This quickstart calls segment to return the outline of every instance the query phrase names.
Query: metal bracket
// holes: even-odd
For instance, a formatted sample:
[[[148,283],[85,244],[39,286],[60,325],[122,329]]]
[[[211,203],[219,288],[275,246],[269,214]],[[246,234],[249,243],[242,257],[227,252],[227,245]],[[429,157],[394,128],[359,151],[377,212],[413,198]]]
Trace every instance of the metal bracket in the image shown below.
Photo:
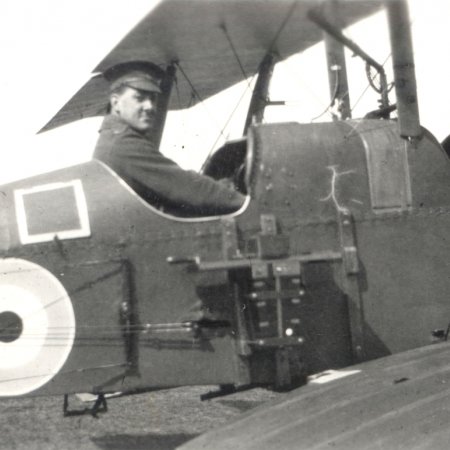
[[[300,276],[301,272],[301,265],[300,260],[290,259],[283,260],[277,261],[273,264],[274,276],[277,277],[296,276]]]
[[[121,268],[124,274],[122,284],[122,296],[123,300],[120,305],[119,310],[119,320],[122,328],[127,362],[129,369],[129,374],[138,374],[139,370],[138,367],[138,337],[133,329],[137,322],[138,321],[137,316],[136,306],[130,291],[130,285],[132,277],[129,260],[122,260]]]
[[[300,278],[301,270],[301,264],[297,261],[281,261],[274,264],[273,269],[275,280],[276,302],[277,319],[278,337],[283,339],[284,335],[284,325],[283,302],[283,298],[282,294],[283,290],[282,283],[282,277],[289,277],[296,276]]]
[[[242,256],[241,255],[238,244],[237,230],[236,223],[234,218],[225,218],[221,218],[222,234],[222,242],[223,256],[224,260],[229,260],[235,258]]]
[[[275,389],[280,390],[285,389],[291,386],[292,380],[289,359],[289,349],[285,348],[278,348],[275,353],[276,378],[275,379]]]
[[[348,299],[353,357],[358,362],[365,360],[363,319],[362,302],[358,279],[359,269],[359,264],[357,252],[355,230],[351,213],[347,210],[340,210],[338,213],[338,220],[341,248],[342,248],[344,277],[343,278],[344,290]]]
[[[248,344],[253,346],[256,348],[260,347],[261,348],[271,348],[278,349],[276,348],[294,347],[298,347],[303,346],[304,342],[304,338],[300,336],[296,337],[285,337],[277,338],[279,337],[268,338],[264,338],[253,340],[246,341]]]
[[[250,261],[252,279],[255,280],[265,279],[269,277],[269,270],[270,264],[267,262],[263,261],[259,261],[255,260],[257,261]]]
[[[289,237],[278,233],[276,218],[273,214],[262,214],[260,218],[260,224],[261,232],[249,239],[246,243],[247,249],[251,252],[247,252],[247,256],[255,256],[260,259],[264,259],[283,258],[289,256]]]
[[[276,217],[272,214],[263,214],[260,216],[261,234],[266,235],[275,235],[277,234],[277,230]]]
[[[69,410],[69,403],[68,394],[64,395],[63,409],[63,413],[64,417],[70,417],[83,415],[90,414],[93,418],[98,418],[98,413],[104,413],[108,411],[106,399],[104,394],[98,394],[93,406],[89,408],[85,408],[77,410]]]

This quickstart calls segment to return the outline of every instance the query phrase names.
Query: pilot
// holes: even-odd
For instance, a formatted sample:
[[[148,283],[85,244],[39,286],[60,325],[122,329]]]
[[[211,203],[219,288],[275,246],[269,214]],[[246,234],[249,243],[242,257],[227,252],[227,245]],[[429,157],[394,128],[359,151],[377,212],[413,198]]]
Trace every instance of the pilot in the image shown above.
[[[162,70],[150,63],[140,62],[119,64],[103,74],[110,84],[109,111],[102,124],[98,141],[94,153],[94,157],[108,165],[132,187],[136,192],[150,203],[170,213],[182,216],[204,216],[226,214],[236,211],[244,204],[245,196],[238,192],[207,176],[184,170],[173,161],[159,152],[154,143],[153,136],[155,124],[157,98],[160,92],[159,81]]]

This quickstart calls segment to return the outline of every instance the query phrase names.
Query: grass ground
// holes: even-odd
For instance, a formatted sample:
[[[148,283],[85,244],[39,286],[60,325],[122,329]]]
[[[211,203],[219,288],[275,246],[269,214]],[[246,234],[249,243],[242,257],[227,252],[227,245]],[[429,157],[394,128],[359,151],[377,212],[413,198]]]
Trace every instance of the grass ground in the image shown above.
[[[208,386],[204,387],[187,387],[117,398],[108,400],[108,412],[95,418],[89,415],[70,417],[63,417],[63,397],[53,397],[10,399],[0,400],[0,450],[52,450],[96,450],[100,449],[117,450],[171,450],[197,435],[221,424],[233,417],[279,395],[259,388],[202,402],[199,397],[213,388]],[[85,407],[74,398],[70,398],[74,407]]]

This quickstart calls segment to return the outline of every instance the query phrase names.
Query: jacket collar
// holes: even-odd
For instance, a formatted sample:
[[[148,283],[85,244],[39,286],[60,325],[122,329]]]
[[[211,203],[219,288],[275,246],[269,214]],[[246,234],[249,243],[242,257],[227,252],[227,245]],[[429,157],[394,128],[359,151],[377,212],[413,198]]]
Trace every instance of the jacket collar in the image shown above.
[[[120,117],[112,114],[109,114],[105,116],[98,133],[106,132],[110,132],[114,134],[120,134],[126,131],[129,131],[136,134],[149,141],[154,142],[154,131],[150,130],[149,132],[145,133],[140,132],[131,127]]]
[[[115,115],[110,114],[106,116],[105,116],[100,128],[99,132],[107,131],[111,131],[115,134],[118,134],[124,132],[127,128],[131,129],[126,122],[123,121],[120,117]]]

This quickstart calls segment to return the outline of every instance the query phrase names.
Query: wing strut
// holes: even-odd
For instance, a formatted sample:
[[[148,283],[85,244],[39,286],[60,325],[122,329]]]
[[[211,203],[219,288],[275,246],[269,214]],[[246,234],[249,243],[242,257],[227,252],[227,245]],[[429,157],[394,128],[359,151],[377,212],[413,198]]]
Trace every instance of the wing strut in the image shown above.
[[[385,71],[383,65],[379,63],[375,60],[363,50],[354,42],[345,36],[342,31],[329,22],[322,14],[315,10],[310,10],[308,13],[308,18],[336,40],[351,50],[365,61],[367,65],[374,68],[379,73],[380,79],[380,95],[381,93],[380,107],[384,109],[389,107],[389,103],[388,94],[389,90]]]
[[[324,38],[326,53],[330,93],[331,106],[337,105],[337,109],[340,121],[351,118],[350,100],[345,57],[344,48],[343,44],[337,40],[331,35],[324,31]],[[339,12],[338,3],[335,1],[327,5],[330,7],[330,17],[333,17],[336,25],[340,30],[342,21]],[[337,115],[333,114],[333,119],[338,119]]]
[[[412,140],[421,138],[422,133],[419,116],[415,74],[415,69],[409,15],[408,7],[406,1],[402,0],[393,0],[385,3],[387,3],[387,12],[390,34],[393,63],[395,85],[400,133],[401,136]]]
[[[159,148],[161,140],[167,114],[172,88],[175,80],[176,74],[176,68],[175,63],[171,63],[167,68],[163,79],[160,86],[161,90],[161,95],[159,96],[156,120],[155,129],[156,131],[154,139],[155,144],[156,148]]]
[[[249,127],[252,123],[261,123],[263,118],[266,105],[270,103],[268,100],[268,92],[275,62],[274,54],[268,53],[263,59],[259,67],[258,76],[253,92],[248,111],[243,134],[246,135]]]

